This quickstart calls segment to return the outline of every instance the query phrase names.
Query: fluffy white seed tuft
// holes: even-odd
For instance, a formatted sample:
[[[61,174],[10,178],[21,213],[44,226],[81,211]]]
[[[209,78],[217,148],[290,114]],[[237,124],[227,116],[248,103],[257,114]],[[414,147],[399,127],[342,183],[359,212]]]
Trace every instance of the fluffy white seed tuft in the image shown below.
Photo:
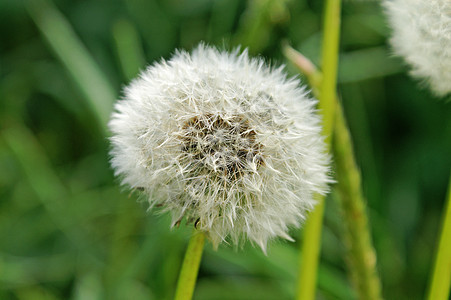
[[[215,247],[221,242],[228,240],[237,245],[246,238],[259,245],[265,251],[267,242],[270,238],[278,236],[289,239],[287,232],[289,226],[298,226],[315,203],[313,193],[325,194],[327,190],[329,161],[320,132],[320,121],[314,110],[316,101],[308,97],[306,92],[295,79],[287,79],[281,68],[271,69],[260,59],[249,58],[247,51],[230,53],[200,45],[191,54],[180,50],[169,60],[156,63],[149,67],[125,89],[125,95],[116,105],[109,126],[112,132],[112,164],[116,175],[121,176],[123,184],[142,190],[148,195],[151,206],[156,204],[172,214],[174,225],[179,224],[183,218],[196,224],[199,230],[205,231]]]
[[[385,5],[388,16],[389,22],[393,30],[391,43],[396,53],[404,58],[405,60],[412,68],[411,72],[413,76],[423,79],[427,82],[435,93],[442,96],[451,92],[451,0],[385,0]]]

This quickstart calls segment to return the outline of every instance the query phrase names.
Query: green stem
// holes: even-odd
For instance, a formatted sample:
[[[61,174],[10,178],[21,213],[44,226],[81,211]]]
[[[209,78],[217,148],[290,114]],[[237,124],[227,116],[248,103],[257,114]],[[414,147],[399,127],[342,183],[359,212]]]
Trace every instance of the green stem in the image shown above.
[[[450,290],[451,276],[451,205],[451,177],[450,177],[446,207],[442,225],[442,229],[434,268],[429,289],[428,300],[444,299],[448,299]]]
[[[361,187],[361,177],[356,163],[354,157],[351,138],[341,106],[336,95],[335,96],[336,114],[334,128],[334,158],[336,165],[336,170],[338,181],[337,188],[340,194],[340,204],[344,217],[345,237],[349,250],[348,260],[350,273],[359,295],[359,299],[381,299],[381,287],[379,278],[376,269],[376,256],[372,245],[371,238],[366,211],[366,207]],[[304,74],[312,87],[314,93],[318,96],[320,83],[322,76],[315,66],[304,56],[287,45],[285,45],[284,52],[288,59],[293,62],[300,72]]]
[[[189,242],[180,273],[176,290],[175,300],[188,300],[192,299],[193,294],[198,272],[203,250],[204,245],[205,241],[205,234],[201,232],[194,231]]]
[[[317,273],[321,238],[322,220],[324,212],[324,197],[320,195],[316,196],[317,203],[314,210],[310,215],[304,227],[304,237],[301,252],[300,269],[297,296],[297,300],[306,300],[315,299],[315,295],[317,278]]]
[[[330,145],[335,113],[335,101],[337,78],[340,23],[340,14],[341,0],[327,0],[325,8],[323,41],[322,46],[322,60],[323,78],[321,82],[320,89],[319,108],[323,116],[323,135],[330,151]],[[317,196],[318,203],[306,222],[304,229],[304,238],[302,247],[300,275],[299,279],[297,299],[307,300],[314,299],[316,287],[316,281],[320,250],[322,225],[324,210],[324,197]]]
[[[326,0],[326,4],[322,48],[322,79],[320,83],[319,108],[323,116],[323,133],[330,148],[331,139],[333,128],[335,114],[336,98],[337,75],[338,67],[339,44],[340,26],[340,22],[341,0]]]
[[[336,166],[336,175],[339,179],[337,187],[340,197],[340,203],[344,221],[345,231],[344,236],[348,245],[349,252],[348,259],[350,274],[359,295],[359,299],[376,300],[381,299],[381,286],[376,269],[376,255],[373,249],[366,211],[366,207],[361,187],[361,176],[354,158],[351,139],[350,135],[341,106],[337,104],[334,138],[334,158]]]

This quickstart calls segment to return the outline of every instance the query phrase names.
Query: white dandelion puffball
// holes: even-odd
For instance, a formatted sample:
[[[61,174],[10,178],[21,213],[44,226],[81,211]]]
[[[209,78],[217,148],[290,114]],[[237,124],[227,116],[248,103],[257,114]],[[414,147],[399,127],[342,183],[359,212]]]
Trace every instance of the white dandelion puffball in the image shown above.
[[[316,101],[311,99],[296,79],[287,79],[281,68],[271,69],[260,59],[249,58],[246,50],[241,54],[222,51],[201,44],[191,54],[180,50],[169,60],[153,64],[127,87],[123,99],[117,102],[109,127],[112,132],[112,166],[124,184],[143,191],[148,196],[151,207],[155,205],[172,214],[173,225],[178,225],[183,218],[196,224],[196,228],[206,233],[215,248],[221,241],[230,241],[236,244],[247,238],[265,250],[268,239],[278,236],[290,239],[287,232],[289,226],[297,226],[306,216],[306,212],[314,207],[313,193],[326,194],[328,180],[329,160],[320,131],[320,120],[315,113]]]
[[[391,43],[396,53],[404,58],[407,63],[412,67],[411,71],[412,75],[425,80],[436,94],[442,96],[451,92],[451,0],[385,0],[385,5],[390,25],[393,29]]]

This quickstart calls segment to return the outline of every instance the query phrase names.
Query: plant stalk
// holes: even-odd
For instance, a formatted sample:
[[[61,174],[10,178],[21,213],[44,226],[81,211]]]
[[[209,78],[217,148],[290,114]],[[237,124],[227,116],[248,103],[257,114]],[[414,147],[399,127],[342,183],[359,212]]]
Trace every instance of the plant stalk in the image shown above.
[[[336,115],[335,119],[333,144],[335,164],[338,181],[337,188],[340,194],[340,205],[344,216],[345,230],[345,237],[349,251],[348,261],[351,277],[356,287],[360,299],[381,299],[381,284],[376,269],[376,255],[372,245],[371,236],[366,211],[366,207],[361,188],[361,176],[354,158],[351,138],[341,106],[335,94]],[[319,87],[322,76],[315,66],[303,55],[287,45],[285,45],[284,50],[285,54],[289,60],[293,62],[300,72],[304,74],[312,87],[313,93],[318,96],[319,92]]]
[[[323,133],[328,150],[330,150],[331,139],[335,114],[335,100],[337,80],[340,22],[341,0],[326,0],[325,8],[323,37],[322,48],[322,64],[323,76],[320,86],[319,108],[323,117]],[[300,274],[298,288],[297,299],[310,300],[315,298],[318,265],[320,254],[322,224],[324,211],[324,197],[319,195],[316,198],[318,202],[315,208],[308,218],[304,228],[304,238],[301,251],[301,259]]]
[[[205,241],[205,233],[195,230],[192,235],[189,242],[180,273],[177,285],[175,296],[174,300],[191,300],[194,290],[202,255]]]
[[[348,250],[348,262],[350,274],[357,291],[359,299],[372,300],[381,300],[381,286],[376,267],[376,255],[372,243],[366,210],[366,206],[361,187],[361,176],[354,158],[351,138],[341,106],[337,104],[336,111],[336,118],[333,148],[336,167],[336,175],[338,179],[337,189],[339,193],[340,197],[339,201],[343,215],[345,231],[344,235]]]

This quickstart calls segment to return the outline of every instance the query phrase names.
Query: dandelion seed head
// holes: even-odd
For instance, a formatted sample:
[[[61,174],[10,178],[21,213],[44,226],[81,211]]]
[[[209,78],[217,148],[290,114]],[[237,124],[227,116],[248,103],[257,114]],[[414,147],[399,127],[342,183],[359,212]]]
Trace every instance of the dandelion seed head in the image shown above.
[[[139,188],[147,195],[151,206],[156,204],[172,214],[173,225],[180,223],[183,218],[195,222],[198,229],[205,232],[215,247],[223,241],[239,244],[247,238],[265,250],[268,240],[277,236],[290,239],[287,233],[290,226],[298,226],[315,203],[313,193],[325,194],[327,190],[329,161],[321,134],[320,121],[315,112],[316,101],[310,98],[297,79],[287,79],[282,68],[272,69],[265,64],[263,60],[249,57],[246,51],[227,53],[201,44],[191,53],[179,51],[169,60],[156,63],[149,67],[125,89],[124,96],[116,105],[109,126],[113,134],[112,140],[111,161],[116,175],[120,176],[123,184],[135,189]]]
[[[391,41],[394,50],[398,55],[402,56],[411,67],[411,74],[416,77],[424,80],[436,94],[442,96],[451,93],[451,1],[447,0],[385,0],[385,5],[388,16],[389,22],[393,30]]]

